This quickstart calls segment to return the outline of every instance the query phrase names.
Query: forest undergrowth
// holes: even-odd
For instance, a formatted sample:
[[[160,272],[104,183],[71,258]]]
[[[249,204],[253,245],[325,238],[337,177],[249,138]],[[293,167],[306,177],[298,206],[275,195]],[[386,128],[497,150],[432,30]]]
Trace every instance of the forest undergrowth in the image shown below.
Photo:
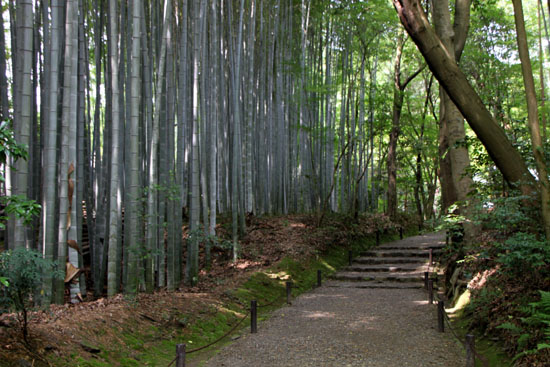
[[[511,365],[521,367],[550,366],[550,249],[536,218],[537,208],[526,196],[511,196],[480,201],[475,219],[481,233],[474,242],[465,245],[460,239],[460,234],[450,241],[443,256],[442,262],[445,266],[447,297],[451,300],[457,311],[457,325],[466,331],[473,332],[483,339],[497,343],[510,357]],[[450,218],[446,226],[452,230],[456,228],[457,218]]]
[[[245,315],[251,299],[257,299],[261,306],[275,301],[272,305],[260,309],[260,319],[268,316],[270,311],[284,304],[285,281],[294,281],[293,296],[312,288],[316,281],[317,269],[327,275],[347,263],[348,249],[357,253],[374,245],[376,230],[380,231],[382,241],[398,238],[398,227],[403,226],[408,234],[416,233],[419,225],[411,217],[401,216],[396,224],[383,215],[360,216],[357,221],[340,215],[329,215],[321,228],[316,226],[317,218],[310,214],[272,217],[248,217],[247,234],[242,239],[242,257],[236,262],[231,261],[230,249],[223,246],[223,241],[213,248],[211,268],[201,270],[199,284],[194,287],[181,287],[176,292],[158,291],[153,294],[140,293],[134,298],[121,295],[110,298],[103,297],[78,304],[52,305],[46,310],[30,313],[28,343],[23,340],[19,323],[15,314],[0,315],[0,366],[167,366],[174,357],[176,344],[185,343],[189,350],[205,345],[223,335]],[[217,232],[220,238],[230,238],[229,219],[221,219]],[[218,347],[231,340],[231,336],[224,339]],[[242,333],[248,323],[244,322],[240,329]],[[197,357],[209,354],[208,348]]]

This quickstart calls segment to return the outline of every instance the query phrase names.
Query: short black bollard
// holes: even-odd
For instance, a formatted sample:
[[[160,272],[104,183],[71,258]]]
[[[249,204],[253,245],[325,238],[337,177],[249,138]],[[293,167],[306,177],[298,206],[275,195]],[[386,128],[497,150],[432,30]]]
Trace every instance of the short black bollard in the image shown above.
[[[286,290],[287,300],[287,304],[291,304],[291,294],[292,282],[288,281],[286,283]]]
[[[429,266],[432,266],[433,264],[433,250],[431,247],[429,250]]]
[[[352,250],[349,250],[348,253],[348,258],[349,266],[351,266],[353,261],[353,254]]]
[[[380,233],[378,229],[376,232],[376,245],[378,246],[380,243]]]
[[[252,334],[257,333],[257,301],[255,300],[251,300],[251,312],[250,310],[251,316],[251,332]]]
[[[449,231],[446,231],[446,245],[449,245],[449,240],[450,238]]]
[[[322,272],[321,270],[317,270],[317,287],[321,287],[322,285]]]
[[[176,347],[176,361],[175,366],[178,367],[185,367],[186,349],[186,345],[184,344],[177,344]]]
[[[424,286],[425,290],[428,290],[428,284],[429,276],[429,272],[424,272]]]
[[[428,282],[429,301],[429,304],[433,304],[433,281],[431,278]]]
[[[402,241],[403,237],[403,228],[401,227],[400,226],[399,231],[400,238]]]
[[[445,314],[444,305],[444,301],[438,301],[438,331],[440,332],[444,332],[445,327],[444,326],[444,312]]]
[[[475,367],[475,336],[471,334],[467,334],[466,337],[466,367]]]

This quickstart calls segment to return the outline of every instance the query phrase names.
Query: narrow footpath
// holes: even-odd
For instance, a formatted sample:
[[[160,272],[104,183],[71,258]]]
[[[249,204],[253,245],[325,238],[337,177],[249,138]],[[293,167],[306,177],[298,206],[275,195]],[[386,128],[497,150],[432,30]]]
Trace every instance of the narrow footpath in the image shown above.
[[[431,366],[458,367],[465,366],[464,352],[461,345],[448,333],[437,332],[437,306],[428,304],[427,293],[423,288],[423,273],[429,269],[428,259],[430,247],[435,252],[443,246],[445,236],[440,233],[413,237],[382,245],[354,260],[353,264],[340,272],[320,287],[298,297],[290,305],[275,311],[268,321],[259,323],[257,335],[244,332],[242,337],[225,347],[201,366],[256,367],[334,367],[391,367],[396,366],[427,367]]]

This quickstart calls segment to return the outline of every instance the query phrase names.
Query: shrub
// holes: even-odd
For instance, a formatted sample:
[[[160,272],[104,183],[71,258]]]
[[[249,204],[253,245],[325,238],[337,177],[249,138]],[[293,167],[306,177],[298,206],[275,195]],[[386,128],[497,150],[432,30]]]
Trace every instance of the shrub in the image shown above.
[[[34,308],[36,299],[35,297],[42,284],[42,276],[46,271],[50,271],[55,279],[62,277],[62,273],[55,270],[55,263],[42,258],[40,252],[23,248],[17,248],[17,249],[4,252],[0,254],[0,279],[4,279],[4,282],[0,282],[0,312],[9,312],[13,311],[17,312],[22,329],[24,340],[27,341],[28,331],[28,312]]]
[[[498,243],[495,245],[501,250],[496,261],[502,264],[502,271],[511,276],[524,276],[526,272],[532,273],[530,275],[536,278],[547,275],[547,265],[550,259],[550,247],[546,241],[538,240],[534,234],[521,232],[517,232],[511,236],[502,244]]]

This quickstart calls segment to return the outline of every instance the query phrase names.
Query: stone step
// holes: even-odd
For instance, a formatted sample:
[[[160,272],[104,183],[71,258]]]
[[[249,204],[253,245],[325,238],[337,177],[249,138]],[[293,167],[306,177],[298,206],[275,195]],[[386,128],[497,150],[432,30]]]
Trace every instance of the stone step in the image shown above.
[[[347,288],[370,289],[424,289],[424,282],[387,282],[365,281],[355,281],[351,282],[341,281],[330,281],[326,283],[326,287],[337,288]]]
[[[386,245],[382,245],[375,248],[374,250],[424,250],[428,251],[432,249],[434,253],[439,253],[443,250],[443,246],[423,246],[411,245],[403,244],[405,245],[395,244],[388,244]]]
[[[413,264],[413,263],[417,264],[426,262],[426,258],[416,257],[358,257],[353,260],[353,264]]]
[[[428,271],[428,265],[423,263],[409,264],[411,263],[406,263],[402,264],[376,264],[372,265],[364,264],[353,264],[345,268],[344,271],[359,272],[421,272]]]
[[[361,256],[370,257],[420,257],[426,259],[429,257],[429,250],[398,250],[384,249],[376,250],[376,249],[361,254]]]
[[[363,281],[392,282],[424,282],[424,272],[372,272],[368,273],[360,272],[340,272],[331,276],[331,279],[335,280],[346,281]]]

